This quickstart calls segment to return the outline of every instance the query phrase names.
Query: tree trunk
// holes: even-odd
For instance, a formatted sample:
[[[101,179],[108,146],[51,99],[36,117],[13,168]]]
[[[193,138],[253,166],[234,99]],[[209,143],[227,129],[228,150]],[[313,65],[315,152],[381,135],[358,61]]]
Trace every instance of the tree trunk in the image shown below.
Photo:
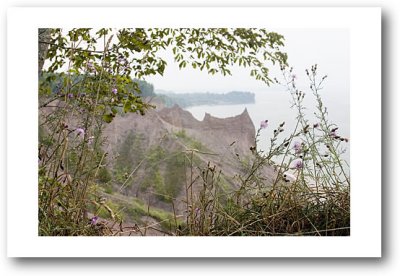
[[[50,40],[51,40],[51,29],[49,28],[39,28],[38,31],[38,71],[39,75],[41,74],[45,59],[46,59],[48,49]],[[46,43],[40,43],[42,42],[48,42]]]

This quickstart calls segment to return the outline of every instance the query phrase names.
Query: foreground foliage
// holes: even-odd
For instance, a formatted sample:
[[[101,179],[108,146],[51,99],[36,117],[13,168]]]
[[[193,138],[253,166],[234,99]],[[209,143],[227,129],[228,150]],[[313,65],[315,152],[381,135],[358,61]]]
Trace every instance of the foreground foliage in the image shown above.
[[[309,122],[304,113],[303,101],[306,93],[297,89],[292,69],[282,68],[284,79],[282,83],[292,95],[292,107],[298,111],[297,124],[288,137],[278,140],[285,127],[284,121],[276,128],[268,151],[252,149],[254,156],[245,173],[238,176],[240,188],[229,194],[223,193],[218,188],[221,172],[214,166],[208,166],[202,170],[200,182],[204,185],[198,197],[192,198],[187,206],[187,218],[183,235],[214,235],[218,236],[235,235],[245,236],[274,235],[286,235],[345,236],[350,235],[350,188],[349,165],[342,157],[349,139],[338,134],[338,126],[330,122],[327,116],[328,112],[322,101],[321,95],[322,85],[326,78],[317,79],[317,64],[305,72],[310,82],[310,91],[316,99],[316,117],[318,121]],[[269,184],[262,171],[265,166],[275,168],[275,178]],[[260,132],[268,127],[268,120],[262,121],[256,139],[258,139]]]
[[[279,34],[261,29],[140,29],[122,29],[116,30],[105,28],[96,30],[80,28],[67,31],[59,29],[39,29],[39,150],[39,235],[101,235],[108,232],[95,227],[100,210],[105,209],[116,222],[122,223],[122,217],[110,205],[98,189],[98,185],[101,181],[110,182],[111,174],[104,169],[107,165],[107,153],[104,149],[105,139],[102,135],[104,124],[110,123],[117,114],[131,112],[144,115],[147,110],[154,107],[142,97],[142,90],[146,89],[140,81],[143,77],[156,74],[163,74],[167,63],[158,55],[161,50],[170,49],[180,68],[188,66],[214,74],[219,73],[229,76],[231,65],[236,64],[249,68],[251,75],[267,84],[273,83],[266,64],[286,64],[287,55],[280,51],[284,38]],[[175,187],[164,186],[160,179],[159,192],[168,189],[172,195]]]
[[[40,31],[40,56],[45,55],[48,66],[41,74],[39,86],[39,234],[49,236],[95,235],[144,234],[149,227],[142,217],[157,220],[151,225],[164,235],[322,235],[350,235],[350,187],[349,166],[341,157],[349,139],[338,134],[338,127],[328,120],[328,114],[320,95],[325,77],[318,79],[316,65],[306,72],[310,82],[310,93],[315,97],[317,121],[310,122],[305,116],[303,102],[306,93],[297,89],[294,74],[286,66],[286,55],[279,50],[284,38],[278,34],[256,29],[123,29],[119,30],[101,29],[96,32],[89,29],[73,29],[66,33],[59,29]],[[251,75],[267,84],[274,83],[264,62],[282,66],[283,84],[292,96],[292,107],[298,111],[296,127],[285,138],[281,137],[286,123],[279,122],[269,148],[264,151],[255,147],[250,148],[251,158],[242,161],[244,168],[235,178],[239,188],[233,191],[223,188],[227,185],[220,169],[210,163],[204,168],[195,161],[206,147],[182,131],[173,134],[191,149],[175,158],[168,158],[162,148],[155,147],[144,151],[137,137],[131,135],[126,143],[121,145],[123,154],[116,161],[112,171],[108,170],[106,139],[102,133],[104,125],[112,121],[117,114],[131,112],[144,115],[152,107],[141,94],[144,90],[152,90],[143,82],[133,80],[131,76],[138,79],[154,74],[163,74],[166,63],[157,53],[163,48],[170,48],[180,67],[191,66],[211,73],[230,74],[229,68],[233,64],[249,67]],[[137,199],[130,200],[115,191],[114,184],[124,188],[142,159],[149,166],[148,174],[140,187],[145,190],[152,186],[160,201],[172,205],[173,212],[165,212]],[[185,214],[174,213],[179,186],[177,182],[185,182]],[[164,178],[158,167],[159,159],[165,159],[170,176]],[[264,168],[275,168],[274,179],[267,179],[264,174]],[[256,139],[262,131],[267,131],[269,122],[265,120],[261,124]],[[127,217],[142,225],[124,226]],[[103,41],[104,49],[97,50],[99,40]],[[187,167],[188,175],[179,168]],[[195,186],[200,187],[199,191],[193,190]],[[133,153],[131,144],[136,145]],[[134,153],[138,159],[132,159]],[[43,64],[39,63],[40,72]]]

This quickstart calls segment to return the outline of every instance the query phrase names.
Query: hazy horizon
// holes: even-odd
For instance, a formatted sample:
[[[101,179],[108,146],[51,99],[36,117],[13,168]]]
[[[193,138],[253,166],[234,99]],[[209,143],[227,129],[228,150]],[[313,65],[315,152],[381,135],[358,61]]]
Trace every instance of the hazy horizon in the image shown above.
[[[309,85],[306,78],[305,69],[309,68],[314,64],[318,64],[318,71],[320,76],[329,75],[325,85],[331,90],[335,90],[335,97],[342,97],[347,103],[349,99],[349,32],[344,29],[283,29],[281,30],[270,30],[282,34],[285,38],[285,47],[281,50],[288,54],[288,61],[289,65],[294,67],[294,73],[297,77],[296,82],[299,88],[306,90]],[[255,93],[266,91],[270,91],[285,90],[276,85],[268,86],[262,82],[250,76],[250,69],[237,66],[232,67],[232,76],[210,75],[207,72],[193,69],[188,67],[180,70],[177,63],[174,62],[172,54],[164,52],[159,55],[168,62],[163,76],[158,75],[146,77],[145,80],[153,84],[156,90],[162,90],[170,92],[179,93],[207,92],[214,93],[226,93],[232,91],[247,91]],[[282,74],[277,66],[269,65],[270,71],[270,76],[280,78]]]
[[[202,120],[206,112],[215,117],[225,118],[241,114],[246,107],[257,129],[261,120],[268,119],[273,127],[285,120],[289,129],[294,127],[296,112],[290,108],[291,99],[285,87],[278,85],[268,86],[250,76],[248,68],[233,67],[232,76],[212,75],[190,68],[179,70],[178,66],[173,60],[173,56],[165,53],[164,57],[168,63],[164,76],[153,76],[145,79],[154,85],[155,90],[162,90],[166,92],[181,93],[207,92],[214,93],[227,93],[231,91],[247,91],[256,94],[256,102],[252,104],[245,104],[217,106],[207,105],[185,108],[190,111],[195,118]],[[287,52],[289,65],[294,67],[293,72],[296,76],[296,84],[298,89],[310,94],[309,83],[305,70],[318,63],[318,75],[321,79],[324,75],[328,75],[320,94],[329,113],[329,120],[337,124],[342,135],[350,137],[350,92],[349,88],[350,66],[350,50],[349,31],[342,29],[293,29],[291,30],[273,30],[285,36],[285,47],[281,50]],[[315,119],[313,113],[315,109],[315,98],[309,94],[304,100],[305,112],[312,123]],[[260,143],[261,148],[267,148],[272,131],[261,132]],[[278,66],[270,67],[270,77],[279,79],[282,75]],[[349,151],[345,155],[345,159],[349,162]]]

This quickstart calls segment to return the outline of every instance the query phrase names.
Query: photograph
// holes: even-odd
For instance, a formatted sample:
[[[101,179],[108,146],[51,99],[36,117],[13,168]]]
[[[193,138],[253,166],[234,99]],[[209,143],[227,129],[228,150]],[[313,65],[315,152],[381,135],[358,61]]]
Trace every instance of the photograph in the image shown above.
[[[381,45],[382,20],[380,8],[282,7],[51,7],[45,8],[10,8],[7,13],[7,210],[7,256],[13,258],[281,258],[382,257],[382,188],[385,167],[381,163],[382,94]]]
[[[37,236],[166,236],[170,237],[239,236],[351,236],[351,188],[350,81],[350,32],[348,28],[305,28],[247,27],[185,27],[119,27],[101,28],[86,26],[70,28],[48,27],[37,29],[37,129],[38,133],[37,148]]]

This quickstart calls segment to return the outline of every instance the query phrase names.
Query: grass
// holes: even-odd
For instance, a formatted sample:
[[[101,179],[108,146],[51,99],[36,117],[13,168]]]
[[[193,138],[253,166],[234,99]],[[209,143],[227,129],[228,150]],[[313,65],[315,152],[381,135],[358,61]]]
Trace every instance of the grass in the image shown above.
[[[153,227],[159,228],[161,230],[170,232],[175,231],[176,224],[182,223],[180,219],[175,217],[173,213],[166,211],[162,209],[150,206],[142,200],[138,198],[125,196],[114,193],[116,194],[110,195],[103,194],[108,198],[104,204],[96,206],[91,205],[91,211],[96,215],[104,219],[113,220],[119,219],[119,220],[124,222],[135,223],[138,225],[145,225],[144,217],[150,217],[156,220],[158,224]],[[110,209],[114,215],[113,217],[111,214]]]
[[[330,236],[350,236],[350,190],[348,186],[333,187],[317,190],[311,188],[303,182],[298,180],[290,183],[280,181],[273,187],[262,190],[258,187],[259,183],[250,184],[246,183],[233,192],[228,193],[217,188],[220,184],[220,179],[215,172],[207,168],[208,178],[199,180],[203,183],[203,188],[195,199],[190,201],[190,208],[188,204],[188,218],[184,226],[183,235],[198,236],[289,236],[293,235]]]
[[[336,134],[337,126],[328,121],[327,112],[319,94],[326,76],[317,81],[316,64],[307,73],[311,83],[310,89],[317,102],[315,114],[320,123],[311,126],[304,114],[303,100],[306,94],[296,88],[295,79],[291,74],[292,70],[286,72],[283,67],[285,85],[292,96],[294,108],[298,109],[297,125],[281,143],[277,143],[279,134],[283,131],[285,123],[281,123],[274,133],[269,149],[265,152],[259,149],[253,152],[253,157],[246,161],[246,171],[237,178],[239,188],[232,192],[227,192],[217,188],[223,180],[217,167],[200,168],[202,177],[190,176],[191,179],[197,179],[197,186],[203,187],[196,196],[191,195],[192,191],[189,189],[187,200],[187,217],[182,234],[193,236],[344,236],[350,236],[350,190],[349,165],[341,159],[343,143],[347,143],[349,139]],[[266,179],[261,172],[264,167],[275,168],[275,177],[271,180]],[[256,144],[260,133],[266,126],[262,125],[256,134]],[[301,145],[293,146],[295,141],[303,141]]]
[[[303,235],[322,236],[350,236],[350,186],[349,165],[341,159],[343,144],[350,140],[338,134],[336,125],[328,120],[328,113],[322,102],[320,92],[325,77],[319,80],[316,73],[317,66],[312,66],[311,71],[305,71],[310,81],[310,91],[316,100],[316,116],[318,124],[311,124],[305,116],[303,103],[305,92],[298,90],[292,72],[284,72],[284,84],[292,98],[292,107],[298,111],[295,127],[281,143],[278,137],[285,127],[282,122],[276,130],[267,150],[254,149],[251,156],[242,158],[242,169],[234,179],[237,189],[230,188],[221,170],[199,158],[200,151],[209,151],[205,146],[182,130],[173,133],[188,150],[179,152],[158,145],[148,148],[144,146],[142,137],[130,133],[121,144],[120,150],[122,154],[117,158],[112,173],[106,169],[106,153],[102,151],[102,117],[94,109],[78,122],[88,134],[77,135],[76,129],[65,122],[68,113],[78,113],[83,104],[78,102],[55,111],[55,115],[41,120],[48,120],[47,126],[39,129],[40,142],[39,153],[39,235],[46,236],[109,235],[102,228],[93,226],[89,221],[88,212],[114,223],[132,222],[146,228],[146,218],[150,217],[156,221],[154,227],[173,235],[202,236],[295,236]],[[115,192],[116,185],[130,190],[134,184],[164,203],[171,203],[174,213],[152,207],[136,197],[127,197]],[[146,176],[141,179],[132,178],[128,184],[129,174],[142,165]],[[182,200],[185,206],[179,217],[175,213],[176,200]],[[275,168],[273,179],[263,177],[263,168]],[[255,137],[256,145],[261,132],[267,127],[261,126]],[[184,198],[178,198],[184,190]],[[294,160],[297,165],[293,167]]]

